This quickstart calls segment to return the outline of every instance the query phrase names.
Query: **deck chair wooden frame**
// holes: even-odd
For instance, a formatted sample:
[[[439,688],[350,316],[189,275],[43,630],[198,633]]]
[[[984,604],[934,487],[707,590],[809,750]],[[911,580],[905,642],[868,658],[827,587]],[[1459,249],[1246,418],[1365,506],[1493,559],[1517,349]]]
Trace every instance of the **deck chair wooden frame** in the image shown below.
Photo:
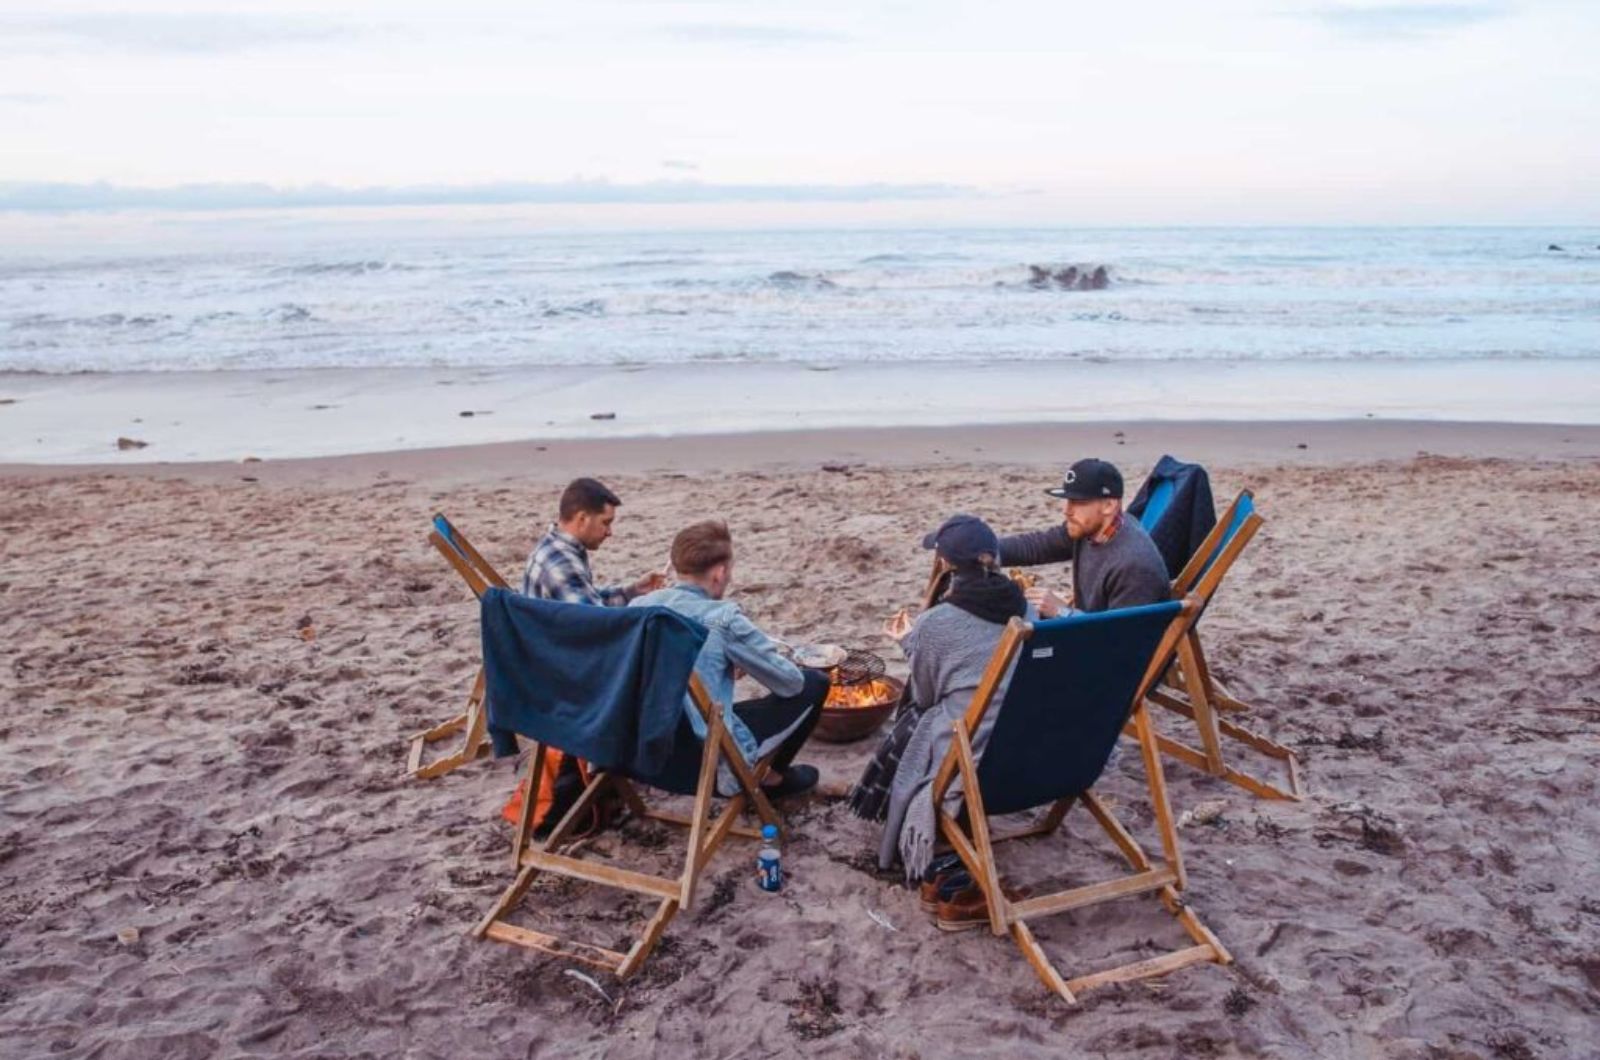
[[[954,742],[935,776],[932,794],[940,833],[956,852],[985,897],[990,929],[997,936],[1009,934],[1045,986],[1073,1005],[1079,993],[1098,986],[1163,975],[1199,962],[1231,963],[1232,956],[1180,897],[1186,878],[1157,743],[1156,729],[1145,705],[1145,694],[1160,676],[1177,645],[1198,614],[1198,603],[1186,599],[1150,660],[1133,699],[1129,721],[1140,745],[1162,849],[1159,859],[1148,856],[1107,805],[1090,791],[1055,801],[1042,818],[1029,827],[1005,835],[993,833],[984,805],[971,738],[994,703],[995,692],[1034,629],[1017,617],[1010,621],[963,718],[954,725]],[[1027,924],[1030,919],[1153,891],[1193,941],[1193,945],[1155,957],[1067,979],[1056,969]],[[1027,837],[1047,836],[1056,831],[1075,802],[1081,802],[1134,870],[1131,875],[1014,901],[1006,896],[996,858],[996,844]],[[961,779],[966,822],[946,809],[943,797],[958,774]]]
[[[1151,702],[1194,721],[1200,747],[1163,735],[1157,741],[1164,754],[1263,798],[1299,801],[1304,797],[1297,757],[1291,749],[1219,716],[1224,712],[1248,712],[1249,706],[1230,695],[1210,671],[1196,625],[1192,625],[1177,645],[1175,661],[1148,695]],[[1253,510],[1253,495],[1246,489],[1236,497],[1172,584],[1174,597],[1194,596],[1203,611],[1240,553],[1259,530],[1264,520]],[[1239,742],[1283,765],[1289,783],[1283,787],[1250,775],[1228,764],[1224,759],[1223,738]],[[1249,501],[1252,507],[1224,547],[1217,549],[1235,520],[1241,505]]]
[[[688,693],[707,725],[692,811],[687,817],[649,809],[631,780],[613,771],[596,771],[575,802],[542,842],[533,842],[533,808],[546,756],[545,745],[535,744],[523,784],[522,810],[513,839],[514,880],[472,932],[473,937],[509,943],[589,965],[626,980],[651,953],[678,910],[691,908],[700,874],[711,857],[730,834],[759,839],[760,831],[738,824],[739,815],[751,808],[764,823],[783,829],[783,822],[762,790],[761,781],[770,770],[771,754],[752,767],[745,762],[698,676],[691,676]],[[626,953],[509,924],[504,918],[523,900],[541,872],[561,876],[658,899],[657,909]],[[614,789],[634,816],[688,829],[684,867],[677,877],[651,875],[592,860],[562,850],[585,813],[606,789]],[[710,815],[719,761],[727,761],[741,786],[716,817]]]
[[[437,725],[414,734],[410,739],[407,772],[416,779],[428,779],[445,774],[480,757],[489,749],[485,704],[485,673],[480,664],[470,690],[465,711]],[[442,514],[435,514],[428,539],[460,575],[476,597],[481,598],[489,587],[510,588],[503,577]],[[461,742],[454,750],[424,764],[423,759],[429,745],[449,739],[458,733],[463,734]]]
[[[933,558],[931,571],[922,598],[922,610],[927,611],[943,597],[954,569],[935,553]]]

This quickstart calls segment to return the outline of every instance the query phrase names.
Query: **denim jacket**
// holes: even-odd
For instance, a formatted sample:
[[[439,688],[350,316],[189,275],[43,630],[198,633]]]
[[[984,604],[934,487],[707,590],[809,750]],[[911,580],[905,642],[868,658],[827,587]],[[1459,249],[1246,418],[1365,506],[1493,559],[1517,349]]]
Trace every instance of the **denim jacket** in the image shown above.
[[[798,667],[778,653],[775,643],[746,617],[736,602],[714,599],[697,585],[682,584],[653,592],[631,600],[630,606],[663,606],[705,625],[711,633],[696,658],[695,670],[710,697],[719,708],[737,747],[747,762],[754,763],[758,746],[756,738],[733,711],[734,667],[740,667],[765,688],[781,696],[797,695],[804,687],[804,676]],[[704,739],[708,730],[700,713],[686,695],[684,706],[695,732]]]

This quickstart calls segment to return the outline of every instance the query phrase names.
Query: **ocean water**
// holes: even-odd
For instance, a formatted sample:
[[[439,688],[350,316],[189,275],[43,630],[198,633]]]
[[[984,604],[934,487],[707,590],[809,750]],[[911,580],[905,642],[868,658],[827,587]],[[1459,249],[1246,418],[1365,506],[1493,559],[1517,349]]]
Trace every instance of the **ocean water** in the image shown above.
[[[147,255],[0,250],[0,370],[52,373],[406,366],[423,367],[781,362],[815,364],[1027,361],[1600,359],[1600,230],[1503,228],[946,230],[462,235],[430,236],[395,223],[378,234],[253,245],[245,233],[227,250],[164,251]],[[1036,283],[1032,266],[1087,269],[1106,267],[1105,290],[1064,289],[1053,277]]]

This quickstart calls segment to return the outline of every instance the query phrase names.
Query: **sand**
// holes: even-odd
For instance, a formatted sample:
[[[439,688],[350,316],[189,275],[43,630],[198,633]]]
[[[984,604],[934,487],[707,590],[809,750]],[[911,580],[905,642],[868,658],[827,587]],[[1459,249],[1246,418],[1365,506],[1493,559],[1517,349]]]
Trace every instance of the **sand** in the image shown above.
[[[423,539],[431,511],[446,510],[504,572],[516,572],[554,502],[551,481],[582,470],[606,474],[627,504],[596,569],[616,581],[657,565],[673,530],[708,511],[729,517],[740,549],[735,591],[752,615],[783,635],[893,651],[877,630],[885,616],[916,598],[926,566],[914,538],[953,509],[977,510],[1007,529],[1047,525],[1050,467],[1019,457],[1027,438],[959,432],[858,434],[830,445],[657,443],[650,453],[545,447],[133,471],[6,470],[0,555],[0,1051],[9,1057],[412,1056],[1181,1056],[1588,1057],[1600,1050],[1600,699],[1599,448],[1592,430],[1559,438],[1507,427],[1442,445],[1376,436],[1358,425],[1253,449],[1236,428],[1130,431],[1115,453],[1134,482],[1165,448],[1212,465],[1219,495],[1250,486],[1267,520],[1204,620],[1214,667],[1255,709],[1254,725],[1300,751],[1310,795],[1302,804],[1261,802],[1176,764],[1167,769],[1178,811],[1222,799],[1220,817],[1183,828],[1192,904],[1238,960],[1098,992],[1073,1009],[1048,995],[1007,939],[938,933],[907,891],[870,871],[876,832],[827,794],[792,805],[783,896],[753,888],[753,844],[730,842],[711,865],[697,907],[680,915],[639,978],[600,982],[608,1001],[553,960],[465,935],[509,877],[508,830],[497,813],[514,780],[514,763],[482,761],[429,783],[403,777],[404,735],[459,710],[477,659],[471,596]],[[1069,974],[1150,953],[1183,938],[1153,900],[1129,900],[1045,921],[1040,936]],[[1010,852],[1017,882],[1086,881],[1118,869],[1096,828],[1074,815],[1063,836]],[[535,893],[528,920],[615,945],[645,909],[564,885]],[[1142,838],[1154,842],[1136,755],[1125,754],[1104,784]],[[872,742],[808,749],[833,793],[852,782]],[[635,858],[667,868],[659,835],[636,831]]]

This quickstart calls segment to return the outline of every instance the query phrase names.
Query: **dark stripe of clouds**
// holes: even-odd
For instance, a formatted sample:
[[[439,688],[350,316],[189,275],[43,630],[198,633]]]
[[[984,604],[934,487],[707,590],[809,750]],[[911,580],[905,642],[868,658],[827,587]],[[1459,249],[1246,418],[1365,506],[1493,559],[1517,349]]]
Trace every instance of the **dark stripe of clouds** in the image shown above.
[[[721,184],[692,181],[662,181],[627,184],[596,181],[342,188],[323,185],[287,189],[265,184],[196,184],[149,188],[119,186],[107,183],[0,183],[0,212],[51,212],[129,210],[204,211],[295,208],[563,204],[834,203],[964,198],[979,194],[973,187],[940,183],[908,184]]]
[[[1495,3],[1438,4],[1401,3],[1367,7],[1323,7],[1310,12],[1311,16],[1326,27],[1344,36],[1373,40],[1412,40],[1462,29],[1510,15],[1512,11],[1508,5]]]

